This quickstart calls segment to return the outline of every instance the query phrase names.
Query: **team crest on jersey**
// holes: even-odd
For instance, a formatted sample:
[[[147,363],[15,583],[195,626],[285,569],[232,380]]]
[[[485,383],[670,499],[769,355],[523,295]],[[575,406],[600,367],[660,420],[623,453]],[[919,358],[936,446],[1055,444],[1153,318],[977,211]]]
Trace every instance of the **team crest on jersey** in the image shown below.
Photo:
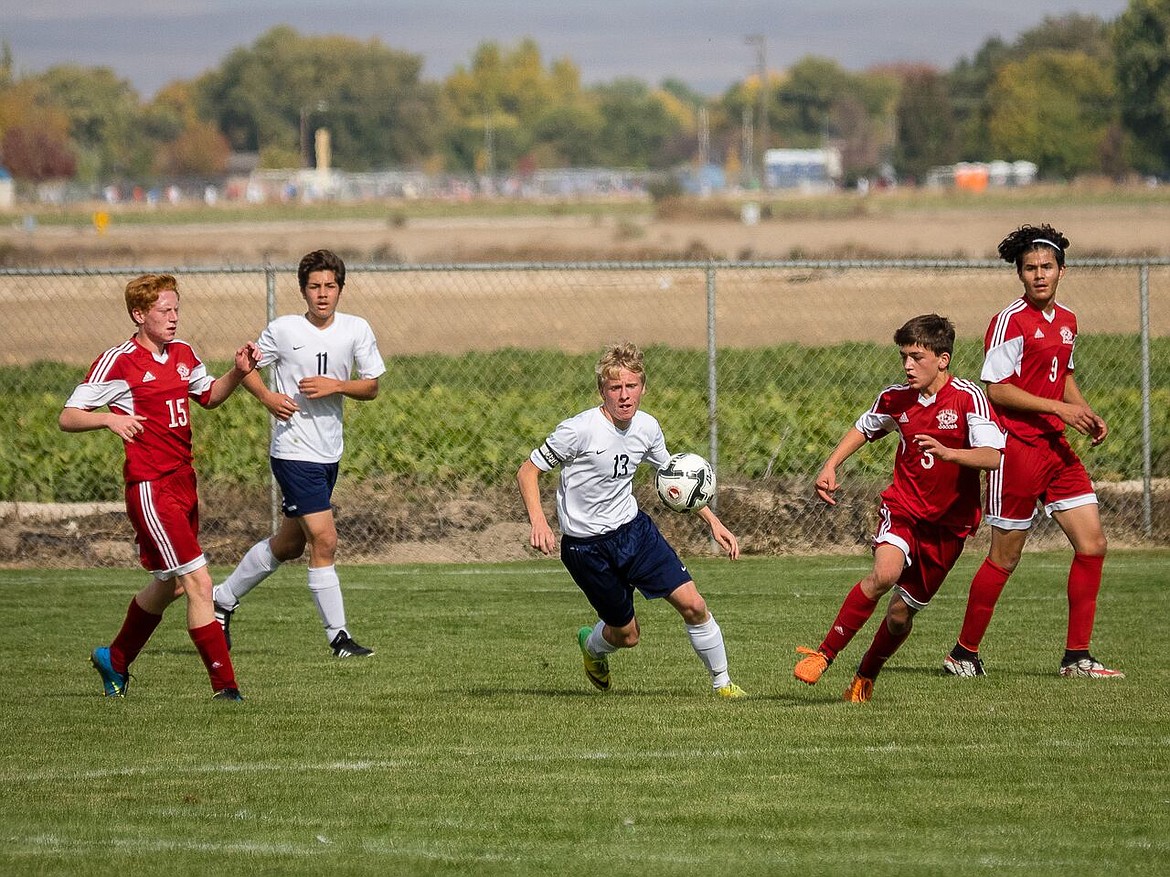
[[[1060,328],[1061,341],[1067,345],[1072,345],[1074,341],[1074,335],[1072,331],[1069,327],[1065,326]]]
[[[190,376],[190,369],[186,364],[180,363],[177,367],[177,372],[184,381],[188,380]]]
[[[937,412],[937,422],[939,430],[953,430],[958,427],[959,419],[958,414],[955,410],[947,409]]]

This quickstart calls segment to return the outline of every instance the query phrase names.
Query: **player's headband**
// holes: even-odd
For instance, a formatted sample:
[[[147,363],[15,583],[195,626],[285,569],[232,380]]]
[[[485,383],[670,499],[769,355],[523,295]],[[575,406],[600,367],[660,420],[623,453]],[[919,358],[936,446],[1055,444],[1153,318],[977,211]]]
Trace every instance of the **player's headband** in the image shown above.
[[[1060,246],[1050,240],[1042,238],[1037,238],[1032,240],[1032,245],[1041,244],[1047,245],[1058,251],[1063,250]]]

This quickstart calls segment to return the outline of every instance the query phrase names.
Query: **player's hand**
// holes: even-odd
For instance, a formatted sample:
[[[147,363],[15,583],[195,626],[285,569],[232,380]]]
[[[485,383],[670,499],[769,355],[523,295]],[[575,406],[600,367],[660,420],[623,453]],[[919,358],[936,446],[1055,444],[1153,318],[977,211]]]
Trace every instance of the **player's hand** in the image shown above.
[[[712,527],[712,535],[716,540],[727,552],[731,560],[736,560],[740,554],[740,550],[737,538],[721,522]]]
[[[297,387],[305,397],[311,399],[323,398],[339,392],[340,382],[336,379],[319,375],[302,378]]]
[[[538,524],[534,523],[531,528],[530,539],[531,546],[545,555],[551,555],[556,546],[555,541],[555,537],[551,529],[546,522]]]
[[[951,461],[952,457],[951,453],[952,449],[941,443],[934,437],[927,434],[915,434],[912,439],[914,443],[925,456],[929,456],[944,461]]]
[[[835,505],[836,502],[833,496],[839,487],[834,468],[827,466],[821,470],[817,478],[815,485],[816,492],[820,499],[830,505]]]
[[[1109,431],[1101,417],[1097,416],[1093,409],[1085,405],[1076,405],[1076,403],[1067,403],[1058,409],[1057,415],[1070,426],[1082,435],[1086,435],[1094,439],[1093,444],[1098,444],[1104,440],[1104,434]]]
[[[1091,444],[1093,446],[1099,445],[1107,437],[1109,430],[1105,420],[1095,413],[1093,413],[1094,422],[1089,433],[1092,439]]]
[[[242,373],[247,374],[255,370],[258,366],[261,354],[259,347],[256,343],[250,341],[236,351],[235,358],[235,365]]]
[[[274,393],[265,398],[264,403],[272,415],[282,422],[287,420],[295,413],[299,411],[299,407],[292,398],[284,394]]]
[[[107,427],[126,442],[131,444],[135,439],[135,437],[143,433],[145,429],[144,424],[148,418],[141,415],[127,415],[111,414]]]

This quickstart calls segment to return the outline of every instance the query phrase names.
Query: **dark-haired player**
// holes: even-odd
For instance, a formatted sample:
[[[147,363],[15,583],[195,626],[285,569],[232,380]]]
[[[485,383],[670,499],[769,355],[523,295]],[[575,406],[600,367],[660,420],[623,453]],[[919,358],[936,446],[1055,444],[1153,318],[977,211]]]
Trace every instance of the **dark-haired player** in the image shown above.
[[[307,307],[306,313],[278,317],[265,328],[258,341],[261,367],[272,365],[275,373],[275,391],[268,389],[257,373],[243,382],[278,421],[270,443],[270,466],[281,488],[284,519],[274,535],[253,545],[230,576],[214,590],[215,611],[230,645],[230,621],[242,598],[286,561],[301,557],[308,545],[308,585],[334,656],[341,658],[372,656],[373,650],[357,643],[349,634],[335,558],[338,538],[331,500],[343,450],[343,399],[372,400],[378,395],[378,379],[386,370],[372,330],[365,319],[336,311],[345,283],[345,263],[330,250],[316,250],[304,256],[298,266],[298,283]]]
[[[944,671],[961,678],[986,675],[978,650],[1000,594],[1019,561],[1039,503],[1063,530],[1074,550],[1067,586],[1069,611],[1065,652],[1058,671],[1063,677],[1114,678],[1125,675],[1104,665],[1090,654],[1090,645],[1106,547],[1096,495],[1084,466],[1063,435],[1066,425],[1090,437],[1096,446],[1109,434],[1105,421],[1088,405],[1073,375],[1073,355],[1078,328],[1075,313],[1056,301],[1058,285],[1065,272],[1065,254],[1070,241],[1048,224],[1017,228],[998,245],[999,257],[1015,266],[1024,294],[992,319],[985,338],[985,358],[981,376],[987,384],[987,393],[1009,434],[1003,467],[989,478],[987,519],[992,527],[990,552],[972,581],[964,621],[955,647],[944,660]]]
[[[883,389],[872,407],[846,432],[820,471],[814,487],[822,501],[835,505],[838,467],[865,444],[893,433],[899,436],[892,483],[882,492],[872,571],[849,591],[818,650],[797,647],[804,656],[793,668],[796,679],[813,685],[872,615],[881,597],[894,588],[887,612],[843,697],[852,703],[869,701],[877,674],[910,634],[914,616],[928,605],[961,553],[967,536],[974,532],[980,520],[980,471],[999,468],[1005,438],[979,385],[952,377],[948,370],[956,332],[951,322],[935,313],[912,318],[894,334],[907,382]]]
[[[138,331],[128,341],[103,353],[92,365],[84,381],[72,393],[59,416],[59,427],[67,432],[108,429],[123,440],[126,512],[134,529],[142,565],[154,577],[131,601],[121,628],[111,644],[94,649],[90,660],[101,676],[105,696],[124,697],[129,683],[129,668],[159,624],[166,608],[183,594],[187,599],[187,631],[207,669],[216,699],[242,701],[222,631],[213,614],[212,581],[199,541],[199,515],[196,476],[192,463],[191,400],[206,408],[216,408],[255,367],[260,353],[250,341],[235,353],[235,366],[218,380],[213,378],[188,344],[176,338],[179,312],[179,295],[177,278],[168,274],[145,274],[130,281],[125,288],[125,306]]]

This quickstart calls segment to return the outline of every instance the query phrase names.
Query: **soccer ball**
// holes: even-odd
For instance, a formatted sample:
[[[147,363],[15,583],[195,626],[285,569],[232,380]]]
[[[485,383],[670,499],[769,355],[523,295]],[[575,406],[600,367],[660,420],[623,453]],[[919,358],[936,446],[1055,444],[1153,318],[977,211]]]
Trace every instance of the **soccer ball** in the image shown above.
[[[708,505],[714,497],[716,486],[714,471],[706,459],[694,453],[680,453],[672,456],[665,467],[657,472],[655,482],[658,495],[666,506],[675,511],[684,512],[700,510]]]

